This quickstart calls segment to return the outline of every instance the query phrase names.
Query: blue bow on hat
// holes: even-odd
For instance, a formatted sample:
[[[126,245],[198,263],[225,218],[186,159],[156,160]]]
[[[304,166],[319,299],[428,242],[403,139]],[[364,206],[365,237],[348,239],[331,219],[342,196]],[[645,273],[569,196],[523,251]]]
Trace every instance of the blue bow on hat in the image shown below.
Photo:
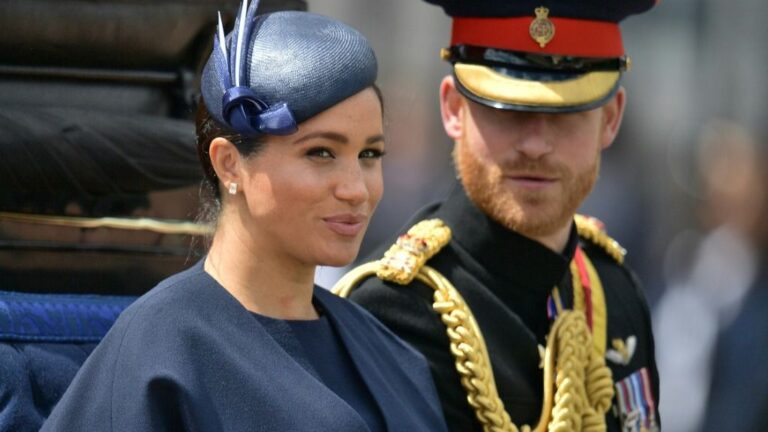
[[[218,26],[218,37],[214,39],[214,49],[212,54],[222,86],[227,89],[222,98],[222,116],[225,123],[233,129],[244,135],[270,134],[275,135],[287,135],[296,132],[297,124],[291,111],[285,102],[280,102],[270,105],[260,99],[250,87],[243,85],[246,72],[246,53],[254,23],[254,19],[259,0],[252,2],[248,8],[248,0],[243,0],[241,14],[236,19],[234,29],[231,36],[229,51],[226,47],[226,41],[220,12]]]

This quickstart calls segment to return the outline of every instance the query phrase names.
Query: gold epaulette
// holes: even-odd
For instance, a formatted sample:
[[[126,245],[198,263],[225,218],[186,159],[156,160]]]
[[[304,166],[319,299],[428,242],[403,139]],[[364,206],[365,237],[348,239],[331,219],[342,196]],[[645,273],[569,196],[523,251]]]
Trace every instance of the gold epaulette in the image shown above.
[[[451,230],[441,219],[430,219],[421,221],[409,229],[407,233],[400,236],[395,243],[385,252],[384,256],[379,262],[379,266],[376,273],[380,279],[405,285],[411,282],[427,261],[444,247],[451,240]]]
[[[623,264],[626,253],[626,250],[614,239],[607,235],[602,222],[596,218],[579,214],[575,215],[576,228],[579,236],[602,248],[611,257],[620,264]]]

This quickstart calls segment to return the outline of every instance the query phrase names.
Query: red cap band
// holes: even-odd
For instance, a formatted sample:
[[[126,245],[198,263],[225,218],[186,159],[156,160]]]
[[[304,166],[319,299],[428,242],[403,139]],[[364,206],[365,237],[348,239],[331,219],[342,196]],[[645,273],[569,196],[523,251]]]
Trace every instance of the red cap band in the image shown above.
[[[497,18],[454,17],[453,22],[451,45],[470,45],[516,51],[535,53],[581,57],[620,57],[624,55],[624,48],[618,23],[567,18],[549,18],[555,29],[554,37],[542,48],[530,34],[529,28],[535,17]]]

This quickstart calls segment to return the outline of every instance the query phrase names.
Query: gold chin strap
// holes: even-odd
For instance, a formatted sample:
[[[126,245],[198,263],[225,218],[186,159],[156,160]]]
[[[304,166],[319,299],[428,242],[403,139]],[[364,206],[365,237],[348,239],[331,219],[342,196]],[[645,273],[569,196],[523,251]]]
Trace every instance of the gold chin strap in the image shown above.
[[[456,288],[439,272],[424,264],[451,240],[450,228],[437,218],[417,223],[389,249],[381,260],[368,263],[353,269],[334,286],[333,292],[346,298],[362,281],[373,275],[382,279],[405,285],[416,279],[434,289],[433,307],[445,325],[456,369],[467,394],[467,398],[485,432],[537,432],[606,431],[605,415],[610,407],[614,392],[610,369],[605,366],[604,356],[595,345],[583,309],[560,311],[548,335],[544,358],[543,408],[537,424],[533,427],[526,425],[519,427],[512,422],[499,396],[485,342],[472,312]],[[602,288],[597,278],[597,285],[589,272],[592,290],[599,290],[602,299]],[[605,317],[604,302],[601,316]],[[601,325],[596,320],[592,325]]]

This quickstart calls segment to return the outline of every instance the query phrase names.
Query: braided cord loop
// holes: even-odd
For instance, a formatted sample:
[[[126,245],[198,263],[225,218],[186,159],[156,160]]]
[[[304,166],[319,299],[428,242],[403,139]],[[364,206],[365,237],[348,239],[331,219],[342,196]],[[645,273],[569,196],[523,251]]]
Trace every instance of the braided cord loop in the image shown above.
[[[606,431],[605,415],[610,407],[614,392],[611,372],[593,346],[591,334],[584,313],[580,311],[568,310],[561,313],[556,320],[549,334],[547,351],[555,350],[556,364],[555,376],[556,388],[552,418],[548,428],[548,432],[569,432],[573,431],[594,432],[602,432]]]
[[[428,266],[423,266],[416,276],[417,279],[434,289],[434,299],[433,308],[440,316],[445,325],[450,344],[450,350],[454,357],[456,370],[459,374],[462,385],[467,392],[467,401],[473,409],[485,432],[521,431],[512,422],[498,394],[485,342],[479,327],[472,313],[462,297],[447,279],[434,269]],[[523,427],[522,432],[530,431],[530,427]]]

